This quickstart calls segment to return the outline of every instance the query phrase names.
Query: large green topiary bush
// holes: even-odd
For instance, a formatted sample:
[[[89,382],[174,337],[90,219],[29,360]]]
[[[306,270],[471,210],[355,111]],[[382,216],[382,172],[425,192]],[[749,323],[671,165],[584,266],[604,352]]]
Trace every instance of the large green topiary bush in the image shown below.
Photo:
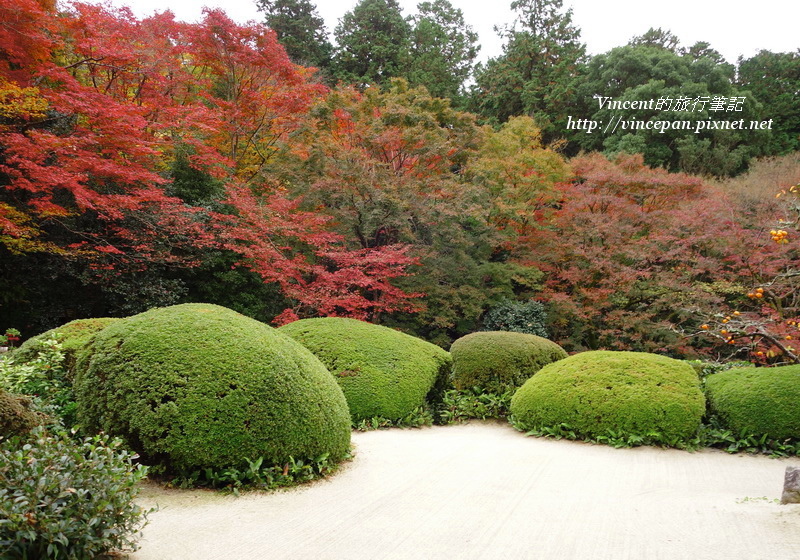
[[[74,320],[26,340],[13,354],[15,361],[19,363],[35,359],[41,348],[41,344],[47,340],[54,339],[60,343],[64,358],[63,366],[70,375],[72,375],[78,354],[90,340],[92,336],[117,320],[116,318],[90,318]]]
[[[706,388],[710,410],[715,413],[731,428],[738,433],[761,436],[765,435],[775,440],[800,439],[800,364],[770,368],[748,368],[732,369],[711,375],[706,380]]]
[[[522,429],[533,430],[564,425],[581,436],[590,439],[625,436],[641,436],[645,442],[678,445],[695,436],[705,410],[705,403],[697,375],[689,364],[663,356],[634,352],[594,351],[578,354],[546,366],[519,388],[512,399],[511,410],[515,423]]]
[[[122,438],[150,464],[160,465],[170,471],[185,472],[207,467],[217,469],[241,465],[244,459],[264,458],[265,464],[286,462],[291,456],[296,459],[315,458],[327,453],[333,461],[341,459],[349,451],[350,423],[345,398],[326,368],[301,345],[270,327],[225,308],[208,304],[188,304],[156,309],[116,322],[99,333],[78,363],[75,384],[79,419],[88,431],[103,431]]]
[[[439,347],[425,341],[389,328],[353,319],[339,318],[318,318],[295,321],[278,329],[303,344],[323,362],[335,377],[345,394],[353,421],[379,417],[395,420],[405,417],[424,404],[429,393],[446,379],[451,365],[450,354]]]
[[[489,393],[499,394],[518,387],[547,364],[566,358],[567,354],[562,348],[550,340],[534,335],[515,332],[492,331],[472,333],[457,340],[450,346],[453,363],[453,383],[457,389],[463,390],[475,387]]]

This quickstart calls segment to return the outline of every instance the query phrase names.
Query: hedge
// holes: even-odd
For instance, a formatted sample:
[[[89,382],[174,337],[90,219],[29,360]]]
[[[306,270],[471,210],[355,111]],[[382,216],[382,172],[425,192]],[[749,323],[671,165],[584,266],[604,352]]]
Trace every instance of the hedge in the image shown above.
[[[344,393],[354,422],[375,417],[399,420],[426,403],[426,397],[435,400],[433,392],[442,391],[451,367],[450,354],[441,348],[425,341],[389,328],[357,320],[344,318],[317,318],[295,321],[278,329],[301,343],[319,358],[336,378]]]
[[[453,362],[453,383],[459,391],[476,387],[488,393],[500,394],[520,386],[543,367],[548,364],[567,357],[567,353],[559,346],[551,341],[536,335],[505,331],[475,332],[453,342],[450,350]]]
[[[159,465],[169,471],[184,472],[207,467],[216,469],[241,465],[245,459],[264,458],[265,464],[282,463],[291,458],[314,458],[328,453],[332,460],[340,459],[349,451],[350,425],[345,398],[325,367],[301,345],[268,326],[223,307],[207,304],[184,304],[150,311],[115,322],[96,335],[90,348],[79,357],[75,385],[79,421],[91,432],[103,431],[121,437],[151,465]]]
[[[697,433],[705,408],[705,400],[700,388],[699,379],[691,366],[684,362],[658,355],[634,352],[592,351],[575,355],[544,367],[516,391],[511,403],[511,411],[517,426],[527,430],[564,425],[587,439],[624,435],[642,436],[647,442],[677,445],[691,438]]]
[[[709,401],[709,409],[720,417],[734,432],[760,436],[765,435],[775,440],[800,439],[800,364],[769,368],[746,368],[732,369],[711,375],[706,380],[706,390]]]

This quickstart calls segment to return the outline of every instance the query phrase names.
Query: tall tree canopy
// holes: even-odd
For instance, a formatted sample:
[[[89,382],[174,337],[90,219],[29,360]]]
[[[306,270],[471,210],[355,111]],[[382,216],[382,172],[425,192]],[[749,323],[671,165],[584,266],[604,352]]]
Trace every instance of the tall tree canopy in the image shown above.
[[[324,69],[330,65],[333,47],[328,38],[324,20],[318,13],[314,4],[308,0],[256,0],[259,9],[265,13],[267,25],[276,32],[278,40],[285,49],[292,61],[298,64]]]
[[[409,19],[412,26],[411,43],[411,60],[407,78],[412,85],[424,85],[433,96],[449,98],[461,104],[464,83],[471,75],[474,62],[480,48],[477,35],[470,26],[465,23],[461,10],[456,8],[447,0],[435,0],[431,2],[422,2],[417,7],[418,13]]]
[[[642,153],[648,165],[701,174],[730,175],[743,171],[751,158],[761,154],[771,131],[746,129],[760,113],[760,105],[754,96],[734,85],[734,67],[724,62],[718,54],[706,44],[698,44],[687,50],[680,49],[673,35],[659,30],[651,30],[641,38],[635,38],[630,44],[593,57],[588,64],[585,79],[580,87],[576,112],[613,128],[607,134],[599,130],[592,134],[579,130],[573,132],[572,139],[585,150],[603,150],[608,154],[625,153]],[[607,99],[625,102],[654,100],[652,105],[620,109],[602,101]]]
[[[403,16],[397,0],[360,0],[356,6],[342,17],[334,32],[337,44],[335,56],[334,73],[337,78],[347,83],[363,85],[372,84],[387,85],[392,77],[401,77],[405,75],[408,65],[411,28]]]
[[[575,105],[581,65],[585,57],[585,45],[580,42],[580,31],[572,24],[572,10],[562,11],[563,0],[518,0],[511,3],[518,16],[513,26],[498,30],[506,40],[502,55],[489,61],[476,69],[473,96],[473,107],[480,115],[502,122],[515,115],[526,115],[534,117],[542,128],[546,141],[563,135],[568,114]]]
[[[784,154],[800,149],[800,51],[788,53],[777,53],[763,50],[751,58],[739,60],[737,84],[743,89],[751,92],[762,104],[763,109],[758,118],[773,119],[775,124],[766,152],[772,155]]]

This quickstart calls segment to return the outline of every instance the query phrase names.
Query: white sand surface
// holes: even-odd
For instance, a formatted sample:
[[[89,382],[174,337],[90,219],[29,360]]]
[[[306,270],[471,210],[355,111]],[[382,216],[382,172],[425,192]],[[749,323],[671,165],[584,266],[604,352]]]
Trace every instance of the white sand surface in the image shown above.
[[[472,423],[455,426],[353,433],[357,457],[331,479],[291,490],[234,496],[205,491],[166,490],[149,484],[139,500],[146,506],[159,505],[132,560],[226,560],[241,559],[310,560],[466,559],[583,560],[715,559],[784,560],[800,559],[800,505],[778,505],[786,465],[800,465],[800,459],[775,459],[705,450],[693,453],[653,448],[616,449],[598,445],[527,437],[500,423]]]

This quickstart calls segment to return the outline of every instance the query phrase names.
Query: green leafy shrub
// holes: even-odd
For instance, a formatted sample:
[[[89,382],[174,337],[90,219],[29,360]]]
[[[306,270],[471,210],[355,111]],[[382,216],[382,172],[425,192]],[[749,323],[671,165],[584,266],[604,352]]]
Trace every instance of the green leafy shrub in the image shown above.
[[[224,469],[205,468],[186,475],[180,476],[170,481],[169,485],[183,488],[206,487],[229,490],[236,494],[242,489],[255,490],[270,490],[305,483],[328,475],[334,472],[339,465],[331,460],[330,455],[326,453],[318,457],[305,460],[291,458],[283,465],[269,465],[264,463],[263,457],[255,460],[245,459],[245,464],[241,467],[231,467]],[[352,458],[348,453],[343,459]]]
[[[222,307],[208,304],[184,304],[150,311],[115,322],[96,335],[89,350],[78,361],[75,384],[79,420],[89,432],[103,431],[123,438],[149,464],[157,465],[169,472],[190,473],[199,469],[244,468],[246,458],[262,458],[269,465],[327,455],[335,462],[349,453],[350,424],[346,401],[335,381],[318,359],[296,342],[269,326]]]
[[[378,417],[366,418],[352,424],[355,430],[362,431],[369,431],[381,429],[396,428],[419,428],[433,425],[434,418],[430,407],[426,405],[418,407],[407,415],[401,418],[393,420],[388,418]]]
[[[730,453],[744,452],[749,453],[761,453],[776,457],[800,456],[800,438],[778,440],[771,438],[766,434],[755,435],[751,430],[746,428],[735,433],[729,426],[715,414],[710,414],[706,419],[701,427],[699,442],[706,447],[715,447],[720,448]]]
[[[24,396],[11,394],[0,387],[0,439],[8,438],[13,436],[25,434],[41,423],[41,419],[38,414],[31,409],[31,404],[30,399]]]
[[[548,334],[545,326],[547,322],[547,315],[544,305],[536,301],[521,302],[509,300],[504,300],[486,312],[483,318],[482,324],[485,331],[510,331],[535,335],[546,338]]]
[[[535,335],[521,333],[496,331],[472,333],[457,340],[450,346],[453,363],[453,383],[456,388],[462,390],[476,387],[487,393],[500,394],[518,387],[547,364],[566,358],[567,354],[561,347],[551,341]]]
[[[634,352],[593,351],[578,354],[546,366],[519,388],[512,399],[511,408],[515,425],[520,429],[540,431],[544,428],[563,427],[581,437],[599,441],[611,437],[616,441],[631,441],[631,436],[649,444],[656,443],[678,446],[695,437],[705,410],[705,403],[697,374],[687,363],[658,355]]]
[[[38,340],[34,348],[36,352],[25,362],[19,362],[16,353],[0,360],[0,386],[13,393],[28,395],[35,399],[35,405],[57,419],[69,429],[76,425],[76,405],[70,376],[64,367],[65,355],[61,349],[61,344],[54,338]]]
[[[764,436],[778,440],[793,439],[800,439],[800,364],[770,368],[748,368],[732,369],[711,375],[706,380],[706,388],[710,411],[720,417],[725,425],[731,428],[735,433]]]
[[[20,331],[16,329],[12,328],[7,328],[4,334],[0,334],[0,347],[4,347],[6,349],[11,348],[13,349],[15,345],[20,339]]]
[[[138,483],[145,475],[144,468],[133,464],[134,456],[120,448],[120,441],[98,436],[77,443],[66,433],[51,435],[36,427],[30,440],[20,442],[17,438],[0,443],[0,558],[89,560],[109,551],[136,547],[135,539],[146,518],[146,512],[133,501],[138,493]]]
[[[450,424],[475,419],[485,420],[490,418],[499,419],[506,418],[509,414],[510,402],[515,390],[511,389],[501,394],[487,393],[476,387],[471,389],[446,391],[439,413],[443,424]]]
[[[451,364],[450,354],[439,347],[417,338],[386,327],[346,318],[318,318],[295,321],[278,329],[298,341],[312,352],[326,365],[341,387],[347,400],[353,422],[379,417],[391,420],[403,419],[429,400],[440,400],[440,395],[432,396],[432,392],[442,392]]]
[[[42,344],[50,340],[55,340],[60,344],[60,348],[64,355],[64,361],[63,365],[71,382],[72,374],[78,354],[90,340],[92,336],[117,320],[116,318],[91,318],[75,320],[26,340],[20,347],[13,352],[13,356],[16,362],[20,363],[36,359],[42,348]]]

